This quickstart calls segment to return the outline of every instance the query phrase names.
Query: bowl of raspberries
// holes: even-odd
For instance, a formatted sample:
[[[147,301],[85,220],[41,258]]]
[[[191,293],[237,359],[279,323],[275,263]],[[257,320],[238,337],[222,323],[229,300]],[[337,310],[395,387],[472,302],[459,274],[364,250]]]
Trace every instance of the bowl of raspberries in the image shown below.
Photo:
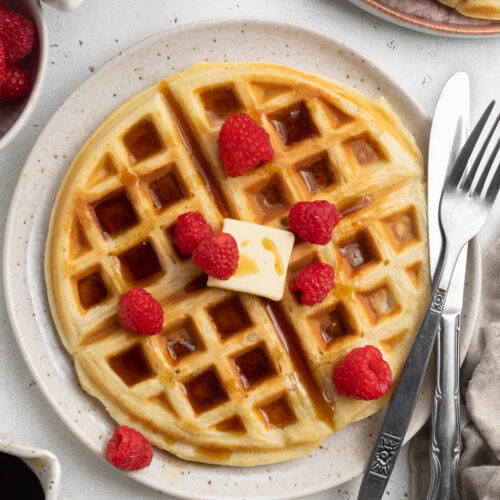
[[[0,0],[0,151],[4,148],[17,134],[23,127],[33,111],[40,96],[47,63],[48,51],[48,45],[46,29],[42,10],[38,0]]]

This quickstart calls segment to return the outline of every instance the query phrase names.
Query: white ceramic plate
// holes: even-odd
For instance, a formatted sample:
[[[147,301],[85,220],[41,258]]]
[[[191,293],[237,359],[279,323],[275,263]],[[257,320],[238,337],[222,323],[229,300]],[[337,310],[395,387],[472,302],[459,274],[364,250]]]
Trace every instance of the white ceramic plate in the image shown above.
[[[365,58],[343,44],[309,28],[277,21],[252,19],[203,22],[170,30],[146,40],[121,53],[95,73],[73,93],[55,114],[40,136],[27,161],[12,200],[5,237],[4,256],[4,281],[10,318],[22,353],[39,387],[62,420],[91,449],[103,459],[105,445],[115,426],[101,405],[80,388],[70,357],[62,346],[53,325],[47,301],[43,270],[44,250],[50,213],[55,196],[72,159],[90,135],[112,111],[135,95],[173,72],[184,70],[200,61],[243,60],[260,60],[288,64],[307,71],[319,73],[351,85],[371,96],[384,95],[414,133],[425,155],[430,121],[419,105],[387,76]],[[155,489],[185,498],[293,498],[321,491],[351,479],[363,471],[381,418],[380,414],[350,426],[328,438],[322,446],[303,458],[275,465],[250,468],[233,468],[185,462],[157,449],[152,466],[129,476]],[[467,309],[463,323],[464,353],[468,344],[479,297],[480,273],[478,244],[470,254]],[[407,437],[413,436],[429,416],[432,384],[432,377],[429,373]]]

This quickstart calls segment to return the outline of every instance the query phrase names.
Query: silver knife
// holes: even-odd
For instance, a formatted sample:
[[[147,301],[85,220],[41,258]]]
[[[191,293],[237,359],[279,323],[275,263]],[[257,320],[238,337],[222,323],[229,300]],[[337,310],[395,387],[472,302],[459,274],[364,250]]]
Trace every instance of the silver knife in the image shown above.
[[[437,340],[436,385],[433,404],[431,443],[431,483],[426,500],[457,500],[461,498],[458,482],[458,462],[460,454],[460,427],[459,371],[460,361],[459,354],[460,320],[463,298],[467,253],[465,246],[457,263],[446,301]],[[469,133],[470,107],[469,77],[465,72],[459,72],[452,76],[443,88],[435,110],[430,139],[428,169],[428,208],[429,228],[439,228],[438,211],[442,186],[445,180],[447,169],[456,158]],[[432,276],[441,250],[441,232],[429,230],[430,267]]]
[[[427,366],[432,349],[434,336],[425,335],[421,338],[416,338],[411,347],[390,401],[374,445],[362,482],[358,495],[358,500],[374,500],[381,499],[383,495],[404,439],[420,389],[425,373],[423,368]],[[443,162],[436,167],[434,159],[433,167],[443,169],[443,179],[451,162],[448,155],[460,147],[462,130],[460,119],[457,118],[444,124],[445,129],[451,136],[447,147],[444,142],[441,148],[437,148],[438,152],[436,158]],[[430,238],[437,247],[437,257],[441,248],[441,234],[438,219],[438,211],[436,207],[433,220],[429,219],[429,228]],[[443,182],[442,178],[434,187],[441,193]],[[460,102],[454,102],[457,108],[462,110]],[[457,76],[455,80],[459,81],[462,77]],[[451,86],[455,85],[452,80]]]

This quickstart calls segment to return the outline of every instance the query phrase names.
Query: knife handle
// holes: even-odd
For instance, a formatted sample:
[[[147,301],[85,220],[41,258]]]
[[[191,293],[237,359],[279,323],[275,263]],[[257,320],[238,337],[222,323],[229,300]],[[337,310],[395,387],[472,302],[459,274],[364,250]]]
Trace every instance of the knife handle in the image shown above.
[[[437,338],[437,357],[436,380],[432,418],[431,457],[431,482],[427,500],[461,500],[461,496],[458,481],[458,466],[461,445],[460,428],[459,368],[460,364],[459,351],[460,325],[460,314],[455,313],[449,314],[445,313],[441,321],[440,331]]]
[[[433,347],[435,337],[440,325],[440,321],[445,300],[446,292],[438,286],[434,291],[430,304],[421,323],[391,398],[377,437],[358,495],[358,500],[377,500],[382,498],[387,484],[398,455],[412,415]]]

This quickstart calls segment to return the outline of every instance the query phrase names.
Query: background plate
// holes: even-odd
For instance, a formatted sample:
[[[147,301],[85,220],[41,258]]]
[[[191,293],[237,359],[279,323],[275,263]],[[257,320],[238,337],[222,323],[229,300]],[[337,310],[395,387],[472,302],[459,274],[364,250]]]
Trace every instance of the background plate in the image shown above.
[[[115,426],[101,405],[82,390],[78,383],[71,359],[63,347],[53,325],[47,301],[43,267],[46,237],[51,209],[61,182],[73,158],[93,131],[118,107],[140,92],[173,72],[182,71],[201,61],[242,60],[260,60],[288,64],[307,71],[315,72],[348,84],[373,97],[384,95],[414,134],[422,151],[426,156],[430,121],[419,105],[387,76],[358,53],[326,35],[302,26],[270,20],[233,20],[197,23],[163,32],[128,49],[103,66],[75,91],[54,115],[41,134],[26,162],[12,200],[6,229],[4,251],[4,284],[10,318],[20,349],[39,387],[62,420],[82,442],[102,458],[107,440]],[[280,464],[250,468],[231,468],[186,462],[157,449],[151,467],[128,476],[155,489],[186,498],[295,498],[327,489],[355,477],[363,471],[382,417],[381,413],[352,425],[328,438],[321,447],[304,457]],[[479,298],[480,276],[480,255],[477,241],[470,252],[463,331],[463,354],[470,341]],[[430,413],[432,376],[429,372],[407,436],[408,440],[423,425]]]
[[[435,0],[349,0],[354,4],[371,13],[388,21],[423,32],[451,36],[481,37],[492,36],[500,36],[500,21],[481,20],[463,16],[453,9],[442,4]]]

